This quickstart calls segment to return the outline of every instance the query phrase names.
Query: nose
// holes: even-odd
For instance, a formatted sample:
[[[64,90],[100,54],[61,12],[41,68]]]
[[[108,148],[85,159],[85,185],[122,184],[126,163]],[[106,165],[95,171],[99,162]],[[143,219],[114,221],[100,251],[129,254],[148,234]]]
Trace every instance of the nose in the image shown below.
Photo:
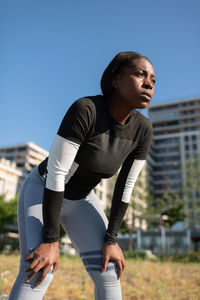
[[[144,88],[153,89],[154,86],[151,80],[149,79],[151,78],[145,78],[143,85]]]

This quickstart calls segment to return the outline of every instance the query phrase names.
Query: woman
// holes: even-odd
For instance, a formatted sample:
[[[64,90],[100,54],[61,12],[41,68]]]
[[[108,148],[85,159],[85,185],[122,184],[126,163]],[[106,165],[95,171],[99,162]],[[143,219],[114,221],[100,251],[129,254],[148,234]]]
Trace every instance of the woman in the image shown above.
[[[128,206],[135,181],[144,164],[148,151],[152,134],[152,129],[150,121],[136,110],[146,108],[149,104],[154,93],[155,75],[153,66],[147,57],[135,52],[120,52],[110,63],[104,72],[101,81],[102,95],[82,98],[73,103],[67,112],[60,126],[50,151],[49,158],[32,171],[26,179],[21,190],[18,208],[18,215],[20,235],[21,262],[19,273],[12,290],[9,300],[37,300],[42,298],[53,276],[53,272],[58,268],[59,256],[58,242],[59,236],[59,224],[61,223],[71,239],[85,266],[94,283],[96,300],[114,299],[121,300],[120,278],[124,267],[124,259],[123,254],[117,242],[117,234]],[[109,223],[93,190],[102,178],[108,178],[114,175],[121,166],[114,192]]]

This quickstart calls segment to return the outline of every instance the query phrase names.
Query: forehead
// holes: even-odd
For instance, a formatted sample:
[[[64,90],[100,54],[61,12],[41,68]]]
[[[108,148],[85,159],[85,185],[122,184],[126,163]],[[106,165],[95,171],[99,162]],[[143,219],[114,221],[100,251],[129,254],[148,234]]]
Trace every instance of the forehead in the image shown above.
[[[144,58],[139,58],[141,59],[133,60],[133,66],[134,70],[136,68],[142,69],[149,72],[150,73],[152,73],[155,77],[155,73],[153,65],[146,59]]]

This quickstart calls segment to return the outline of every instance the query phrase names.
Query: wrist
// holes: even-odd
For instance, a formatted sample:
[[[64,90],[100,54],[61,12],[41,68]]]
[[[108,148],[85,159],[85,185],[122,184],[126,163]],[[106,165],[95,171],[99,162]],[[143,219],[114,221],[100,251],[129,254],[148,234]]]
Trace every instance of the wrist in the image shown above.
[[[43,244],[45,244],[51,247],[58,247],[59,246],[59,242],[58,241],[52,242],[45,242],[44,240]]]

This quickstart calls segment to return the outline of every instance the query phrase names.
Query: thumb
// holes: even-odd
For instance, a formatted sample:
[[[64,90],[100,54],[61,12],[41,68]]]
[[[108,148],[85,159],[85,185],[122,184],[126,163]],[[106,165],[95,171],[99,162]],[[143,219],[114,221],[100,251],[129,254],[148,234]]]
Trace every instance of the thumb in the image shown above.
[[[106,271],[109,259],[109,257],[103,257],[102,268],[102,272],[105,272]]]

